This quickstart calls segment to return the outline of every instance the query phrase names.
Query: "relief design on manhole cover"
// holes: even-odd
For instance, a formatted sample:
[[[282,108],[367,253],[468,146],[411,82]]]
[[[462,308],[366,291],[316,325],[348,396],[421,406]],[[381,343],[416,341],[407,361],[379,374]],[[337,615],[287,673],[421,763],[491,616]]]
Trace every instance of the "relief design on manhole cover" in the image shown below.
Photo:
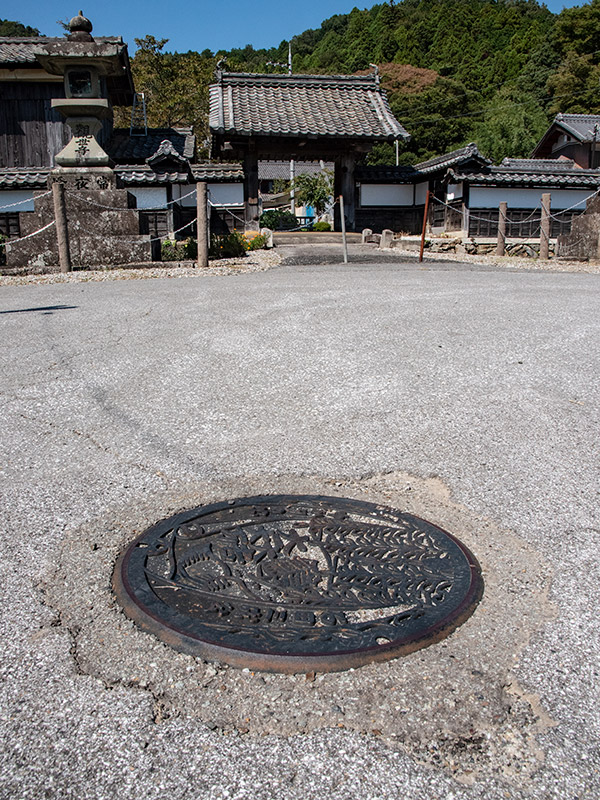
[[[115,572],[114,588],[124,609],[141,626],[177,649],[240,666],[279,671],[338,670],[400,655],[440,639],[468,618],[481,596],[483,584],[477,561],[464,545],[438,527],[407,513],[360,501],[326,497],[278,496],[240,499],[187,511],[146,530],[123,554]]]

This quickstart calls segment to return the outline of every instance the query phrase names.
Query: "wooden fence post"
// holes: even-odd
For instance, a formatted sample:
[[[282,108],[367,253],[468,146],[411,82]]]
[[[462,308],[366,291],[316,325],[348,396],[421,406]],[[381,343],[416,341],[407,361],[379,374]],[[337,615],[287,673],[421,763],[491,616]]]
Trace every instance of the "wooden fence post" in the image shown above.
[[[428,191],[426,197],[424,211],[422,230],[420,247],[419,258],[419,262],[423,262],[423,257],[425,238],[426,228],[428,212],[431,193],[432,192]]]
[[[53,203],[58,247],[59,263],[61,272],[70,272],[72,268],[69,243],[67,217],[64,193],[64,186],[58,182],[52,182]]]
[[[548,260],[549,256],[550,221],[551,194],[549,193],[544,193],[541,197],[541,218],[540,241],[540,260]]]
[[[499,212],[498,231],[496,251],[496,255],[501,256],[505,256],[506,229],[507,202],[502,201],[499,205]]]
[[[199,182],[196,184],[197,206],[197,268],[203,268],[208,267],[208,225],[207,202],[207,187],[205,182]]]

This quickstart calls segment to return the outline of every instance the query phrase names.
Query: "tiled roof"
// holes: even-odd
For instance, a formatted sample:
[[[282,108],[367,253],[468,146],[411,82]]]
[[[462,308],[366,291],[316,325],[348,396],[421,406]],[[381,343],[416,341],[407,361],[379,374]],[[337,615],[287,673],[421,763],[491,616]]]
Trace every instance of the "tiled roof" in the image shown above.
[[[551,159],[546,160],[547,167],[545,171],[540,169],[528,169],[508,168],[501,166],[492,168],[486,173],[459,173],[450,169],[448,175],[456,182],[464,181],[473,184],[516,186],[594,187],[600,186],[600,170],[586,170],[577,168],[563,169],[553,167],[557,162]]]
[[[552,172],[571,172],[574,170],[581,170],[581,167],[571,159],[564,158],[556,159],[526,159],[510,158],[506,157],[496,169],[524,172],[541,172],[545,173]]]
[[[239,182],[244,180],[244,173],[242,165],[237,163],[218,163],[206,162],[192,165],[192,171],[194,179],[198,181],[231,182]]]
[[[105,150],[116,163],[130,164],[137,163],[145,163],[146,159],[151,158],[159,149],[163,141],[168,140],[180,156],[192,160],[194,156],[195,140],[191,127],[185,128],[148,128],[148,135],[138,135],[130,136],[129,129],[115,129],[112,137]]]
[[[600,141],[600,115],[568,114],[558,113],[553,121],[558,124],[574,136],[578,140],[584,142],[589,142],[594,140],[594,126],[599,125],[599,131],[596,135]]]
[[[289,161],[259,161],[258,170],[259,180],[265,180],[282,179],[289,180],[290,176],[290,162]],[[334,170],[334,162],[306,161],[295,161],[294,168],[296,176],[303,174],[316,174],[323,170]]]
[[[276,75],[238,73],[223,73],[218,71],[218,84],[210,86],[210,126],[213,133],[249,136],[310,136],[376,140],[408,139],[409,135],[392,114],[385,93],[380,89],[378,76]]]
[[[59,44],[68,50],[69,41],[63,37],[0,37],[0,64],[27,64],[36,62],[36,50],[42,50],[50,45]],[[95,37],[94,42],[98,44],[123,44],[121,37]]]
[[[115,171],[125,185],[165,185],[171,183],[190,183],[190,177],[189,172],[156,172],[147,166],[129,165],[117,165]],[[240,164],[229,163],[227,164],[211,163],[192,164],[192,176],[194,181],[228,182],[238,182],[243,181],[243,170]]]
[[[0,170],[0,186],[4,189],[35,189],[46,188],[50,168],[24,169],[5,168]]]
[[[123,165],[119,165],[115,168],[115,172],[125,185],[157,185],[176,184],[180,183],[184,184],[189,183],[189,172],[156,172],[148,167],[143,167],[136,165],[132,165],[128,167]]]
[[[489,159],[485,158],[479,151],[475,143],[470,143],[464,147],[433,158],[415,165],[415,169],[424,173],[429,173],[446,169],[472,159],[476,159],[483,165],[492,163]]]
[[[417,171],[414,167],[405,165],[395,166],[378,165],[376,166],[357,166],[355,170],[355,180],[367,183],[414,183],[420,180],[427,180],[427,176]]]

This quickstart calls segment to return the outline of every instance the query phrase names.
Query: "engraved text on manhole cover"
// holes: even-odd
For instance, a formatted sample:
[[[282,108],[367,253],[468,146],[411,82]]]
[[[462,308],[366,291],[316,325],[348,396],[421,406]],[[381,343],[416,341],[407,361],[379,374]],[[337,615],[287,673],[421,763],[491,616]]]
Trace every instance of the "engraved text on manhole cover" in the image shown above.
[[[291,672],[340,670],[401,655],[443,638],[467,618],[479,600],[483,585],[477,561],[465,546],[442,529],[410,514],[357,500],[306,496],[270,496],[244,499],[202,507],[179,514],[147,530],[124,552],[115,571],[114,588],[128,616],[175,648],[196,655],[254,669]]]

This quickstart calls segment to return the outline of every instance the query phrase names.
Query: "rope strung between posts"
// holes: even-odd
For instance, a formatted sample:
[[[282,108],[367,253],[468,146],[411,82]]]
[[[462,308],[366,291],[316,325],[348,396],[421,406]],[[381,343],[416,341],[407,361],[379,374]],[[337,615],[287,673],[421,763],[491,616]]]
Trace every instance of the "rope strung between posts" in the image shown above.
[[[533,216],[539,208],[537,205],[536,207],[532,212],[530,216],[523,220],[519,221],[506,218],[507,224],[519,226],[530,223],[541,222],[541,217],[534,219]],[[436,197],[432,195],[433,201],[448,208],[463,217],[466,211],[460,210]],[[479,216],[469,213],[469,219],[495,224],[497,220],[492,218]]]
[[[579,201],[575,204],[559,212],[559,214],[563,214],[579,206],[583,203],[587,203],[590,199],[600,194],[600,188],[585,198]],[[553,214],[549,214],[550,217],[560,222],[561,220],[554,215]]]
[[[196,217],[178,229],[172,232],[169,232],[161,236],[153,237],[146,241],[152,242],[156,241],[160,241],[171,237],[196,223]],[[102,234],[97,234],[90,231],[86,231],[86,236],[91,236],[92,238],[105,239],[106,237]],[[146,234],[141,234],[136,238],[129,238],[128,241],[133,242],[137,242],[144,241],[141,237]]]
[[[246,224],[245,220],[241,218],[236,215],[229,209],[214,203],[208,197],[208,204],[213,208],[221,209],[222,210],[241,223],[245,225]]]
[[[7,245],[11,246],[16,243],[29,239],[39,234],[48,229],[55,224],[55,220],[53,220],[43,227],[34,232],[22,237],[15,239],[8,239],[1,243],[5,246]]]
[[[34,200],[40,199],[52,193],[48,191],[42,194],[37,196],[33,198],[29,198],[6,205],[0,206],[0,211],[4,209],[18,206],[23,204],[32,202]]]
[[[195,187],[193,190],[178,198],[165,202],[162,206],[146,208],[123,208],[101,204],[84,197],[77,193],[69,190],[65,192],[68,195],[74,197],[78,200],[93,206],[113,211],[156,211],[165,210],[166,207],[175,203],[178,203],[182,200],[196,193]]]

